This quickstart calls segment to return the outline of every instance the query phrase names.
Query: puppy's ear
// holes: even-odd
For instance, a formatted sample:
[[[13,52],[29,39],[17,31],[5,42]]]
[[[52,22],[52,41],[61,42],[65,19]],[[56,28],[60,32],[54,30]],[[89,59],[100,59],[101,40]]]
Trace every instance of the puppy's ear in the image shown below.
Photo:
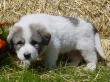
[[[50,41],[51,37],[51,34],[47,31],[46,27],[40,24],[31,24],[30,27],[32,28],[33,32],[35,32],[40,35],[40,36],[42,40],[41,44],[44,45],[48,45]]]
[[[51,34],[49,33],[44,34],[46,35],[42,35],[42,44],[44,45],[48,45],[50,41],[51,38]]]
[[[9,33],[7,37],[8,46],[7,47],[9,51],[14,52],[15,50],[14,45],[14,41],[20,37],[17,36],[22,36],[22,31],[21,27],[17,26],[13,26],[9,31]]]
[[[11,43],[13,37],[16,32],[20,30],[20,28],[16,26],[13,26],[15,27],[11,27],[9,30],[9,33],[7,37],[7,42],[10,43]]]

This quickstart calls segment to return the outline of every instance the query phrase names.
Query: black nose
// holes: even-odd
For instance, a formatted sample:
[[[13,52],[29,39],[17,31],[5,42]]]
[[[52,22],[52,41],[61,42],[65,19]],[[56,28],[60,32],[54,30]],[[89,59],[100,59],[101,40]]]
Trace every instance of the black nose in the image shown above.
[[[29,52],[28,54],[24,54],[25,59],[29,59],[31,56],[31,54]]]

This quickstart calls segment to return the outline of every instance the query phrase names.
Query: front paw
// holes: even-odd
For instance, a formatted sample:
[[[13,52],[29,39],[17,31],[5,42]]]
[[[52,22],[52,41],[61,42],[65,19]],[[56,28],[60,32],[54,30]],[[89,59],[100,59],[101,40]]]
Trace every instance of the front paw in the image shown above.
[[[27,69],[30,68],[30,64],[31,66],[30,61],[21,61],[21,66],[23,69]]]

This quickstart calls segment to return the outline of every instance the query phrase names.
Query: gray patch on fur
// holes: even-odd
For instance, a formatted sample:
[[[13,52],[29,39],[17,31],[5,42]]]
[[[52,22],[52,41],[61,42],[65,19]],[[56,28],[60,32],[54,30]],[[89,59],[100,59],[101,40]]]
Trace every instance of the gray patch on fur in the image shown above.
[[[93,26],[93,30],[94,34],[98,33],[98,31],[93,23],[92,25],[91,22],[89,20],[85,20]]]
[[[24,45],[25,41],[23,37],[21,36],[23,35],[22,30],[21,28],[17,28],[17,29],[13,34],[12,41],[13,47],[17,50],[18,50]]]
[[[98,32],[95,26],[92,24],[93,28],[94,35],[95,34]]]
[[[38,42],[39,43],[41,43],[42,39],[39,33],[39,29],[35,28],[38,27],[34,24],[32,24],[31,23],[30,28],[32,35],[30,40],[34,40]]]
[[[48,33],[47,33],[45,28],[42,27],[44,26],[42,26],[38,24],[39,25],[33,24],[31,24],[30,27],[32,34],[31,38],[30,41],[31,39],[30,43],[34,45],[33,46],[37,49],[39,54],[41,54],[42,53],[44,49],[47,45],[45,45],[45,43],[44,39],[47,39],[45,38],[49,39],[48,38],[47,35],[48,37]],[[33,40],[34,42],[36,44],[33,44]]]
[[[32,31],[33,35],[32,33],[32,36],[36,36],[36,39],[40,41],[41,42],[43,43],[40,43],[44,45],[48,45],[48,44],[51,38],[51,34],[49,33],[45,27],[39,24],[31,24],[30,27]]]
[[[78,19],[74,17],[67,17],[65,16],[66,19],[70,19],[69,20],[73,25],[77,26],[79,23]]]

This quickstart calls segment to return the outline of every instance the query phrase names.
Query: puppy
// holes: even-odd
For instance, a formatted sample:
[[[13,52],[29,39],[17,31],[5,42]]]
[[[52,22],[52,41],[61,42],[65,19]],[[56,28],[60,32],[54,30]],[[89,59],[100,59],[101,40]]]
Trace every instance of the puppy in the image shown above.
[[[56,62],[58,58],[59,54],[65,54],[63,53],[69,52],[73,50],[77,50],[81,52],[81,55],[86,62],[87,64],[86,69],[93,70],[97,69],[96,68],[97,58],[97,52],[98,52],[100,56],[104,58],[104,55],[100,42],[99,34],[98,34],[96,29],[92,26],[92,24],[83,20],[79,18],[70,17],[56,16],[49,15],[45,14],[31,14],[23,16],[17,23],[16,22],[10,31],[8,36],[7,39],[10,44],[12,44],[16,52],[19,59],[25,63],[25,66],[29,67],[31,64],[31,62],[35,61],[45,53],[46,55],[44,59],[44,64],[50,68],[56,67]]]

